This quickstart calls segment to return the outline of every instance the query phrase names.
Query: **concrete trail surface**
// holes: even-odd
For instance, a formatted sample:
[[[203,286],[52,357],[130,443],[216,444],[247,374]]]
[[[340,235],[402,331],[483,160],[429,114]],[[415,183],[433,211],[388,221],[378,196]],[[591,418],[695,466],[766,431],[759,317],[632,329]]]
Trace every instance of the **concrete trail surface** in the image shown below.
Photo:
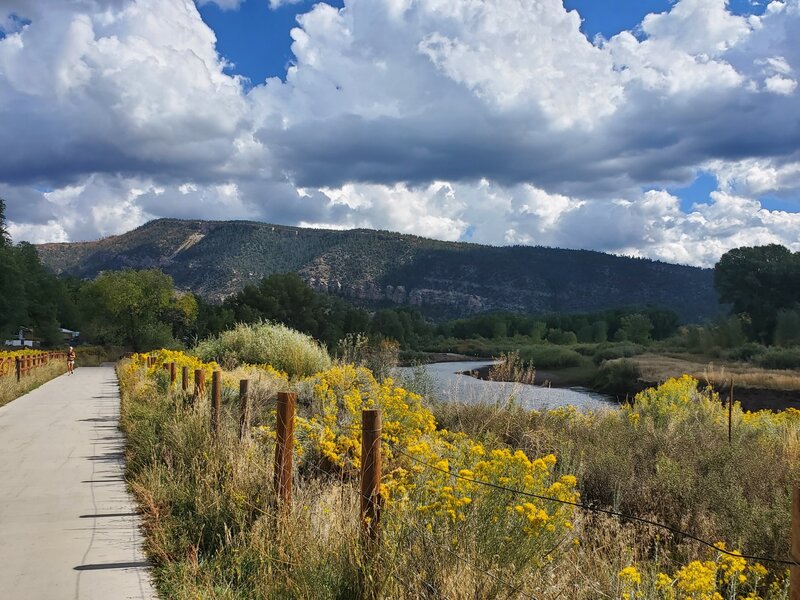
[[[149,568],[141,550],[140,522],[123,478],[124,437],[118,429],[119,393],[114,368],[105,367],[77,367],[73,376],[58,377],[0,409],[0,600],[116,600],[157,598],[149,581]]]

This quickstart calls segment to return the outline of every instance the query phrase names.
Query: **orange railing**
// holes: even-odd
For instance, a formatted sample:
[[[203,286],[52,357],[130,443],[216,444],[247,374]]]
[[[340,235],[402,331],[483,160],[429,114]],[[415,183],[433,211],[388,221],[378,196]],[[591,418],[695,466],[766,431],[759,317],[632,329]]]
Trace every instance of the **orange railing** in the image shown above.
[[[20,353],[14,353],[14,355],[0,358],[0,377],[11,376],[16,376],[17,380],[29,374],[34,370],[44,366],[55,360],[64,360],[66,355],[62,352],[38,352],[34,354]]]

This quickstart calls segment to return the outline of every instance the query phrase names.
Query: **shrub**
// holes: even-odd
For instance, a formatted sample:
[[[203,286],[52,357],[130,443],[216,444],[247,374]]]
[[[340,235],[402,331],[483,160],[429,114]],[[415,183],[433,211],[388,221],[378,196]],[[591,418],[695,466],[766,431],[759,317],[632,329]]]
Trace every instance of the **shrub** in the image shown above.
[[[605,345],[598,347],[593,356],[593,362],[598,365],[605,361],[631,357],[643,353],[645,349],[643,346],[631,343],[619,343],[621,344]]]
[[[565,368],[578,366],[582,364],[582,358],[580,354],[571,349],[553,345],[540,345],[524,347],[520,352],[520,356],[529,367],[540,368]]]
[[[761,344],[750,342],[724,352],[723,357],[728,360],[749,362],[759,357],[767,352],[767,348]]]
[[[589,343],[580,343],[573,346],[572,349],[583,356],[593,356],[597,349],[597,344]]]
[[[636,390],[637,385],[641,372],[637,364],[633,361],[623,358],[610,361],[606,361],[602,364],[593,381],[593,387],[601,391],[610,392],[625,393]]]
[[[576,344],[578,341],[576,334],[571,331],[563,331],[560,329],[550,329],[547,334],[547,341],[553,344],[563,345]]]
[[[279,324],[264,322],[256,324],[240,324],[235,329],[224,332],[215,338],[203,341],[195,347],[194,352],[202,361],[215,361],[226,366],[232,367],[241,364],[267,364],[292,376],[307,376],[330,367],[331,361],[325,349],[311,337]]]
[[[773,349],[758,357],[756,361],[759,365],[765,368],[776,369],[795,369],[800,368],[800,348],[793,348],[789,349]]]

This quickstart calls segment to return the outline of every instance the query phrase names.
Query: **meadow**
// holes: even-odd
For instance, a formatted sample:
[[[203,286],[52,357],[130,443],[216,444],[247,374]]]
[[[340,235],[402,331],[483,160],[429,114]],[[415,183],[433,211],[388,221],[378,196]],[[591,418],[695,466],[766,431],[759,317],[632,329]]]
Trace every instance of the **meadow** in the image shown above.
[[[482,405],[444,404],[424,394],[424,382],[377,379],[363,366],[327,361],[313,340],[276,331],[264,337],[252,331],[236,336],[237,345],[205,345],[197,355],[166,350],[134,357],[118,363],[122,395],[122,424],[128,439],[128,479],[143,510],[148,553],[155,564],[156,582],[164,598],[518,598],[747,600],[788,598],[786,564],[769,560],[747,560],[737,553],[784,561],[788,555],[791,490],[797,481],[800,444],[800,411],[746,413],[734,405],[732,439],[728,442],[727,411],[718,396],[687,375],[639,393],[634,404],[589,414],[567,409],[542,412],[521,410],[509,398]],[[360,411],[380,407],[383,417],[382,538],[374,552],[366,556],[360,535],[358,476],[361,457]],[[275,442],[275,395],[290,389],[297,394],[293,503],[285,510],[277,503],[272,483]],[[164,362],[214,372],[224,362],[221,429],[215,437],[209,429],[209,397],[195,399],[170,382]],[[250,379],[253,426],[242,441],[238,436],[238,383]],[[281,340],[280,344],[249,343],[261,339]]]

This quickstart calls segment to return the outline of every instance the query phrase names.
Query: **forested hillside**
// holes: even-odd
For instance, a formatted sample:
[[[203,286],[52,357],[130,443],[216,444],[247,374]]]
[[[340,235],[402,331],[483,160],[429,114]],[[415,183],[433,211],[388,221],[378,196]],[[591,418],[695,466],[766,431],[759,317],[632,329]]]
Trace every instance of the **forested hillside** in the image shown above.
[[[409,304],[434,317],[455,317],[495,310],[531,313],[598,310],[612,307],[654,305],[672,309],[687,321],[705,320],[720,313],[711,270],[608,255],[599,252],[530,247],[495,247],[438,241],[390,232],[365,230],[338,231],[289,227],[261,223],[232,221],[221,222],[164,219],[153,221],[125,234],[91,242],[38,245],[42,262],[55,272],[89,279],[104,270],[158,267],[173,277],[177,286],[217,301],[272,273],[296,272],[316,290],[342,296],[366,308]]]

